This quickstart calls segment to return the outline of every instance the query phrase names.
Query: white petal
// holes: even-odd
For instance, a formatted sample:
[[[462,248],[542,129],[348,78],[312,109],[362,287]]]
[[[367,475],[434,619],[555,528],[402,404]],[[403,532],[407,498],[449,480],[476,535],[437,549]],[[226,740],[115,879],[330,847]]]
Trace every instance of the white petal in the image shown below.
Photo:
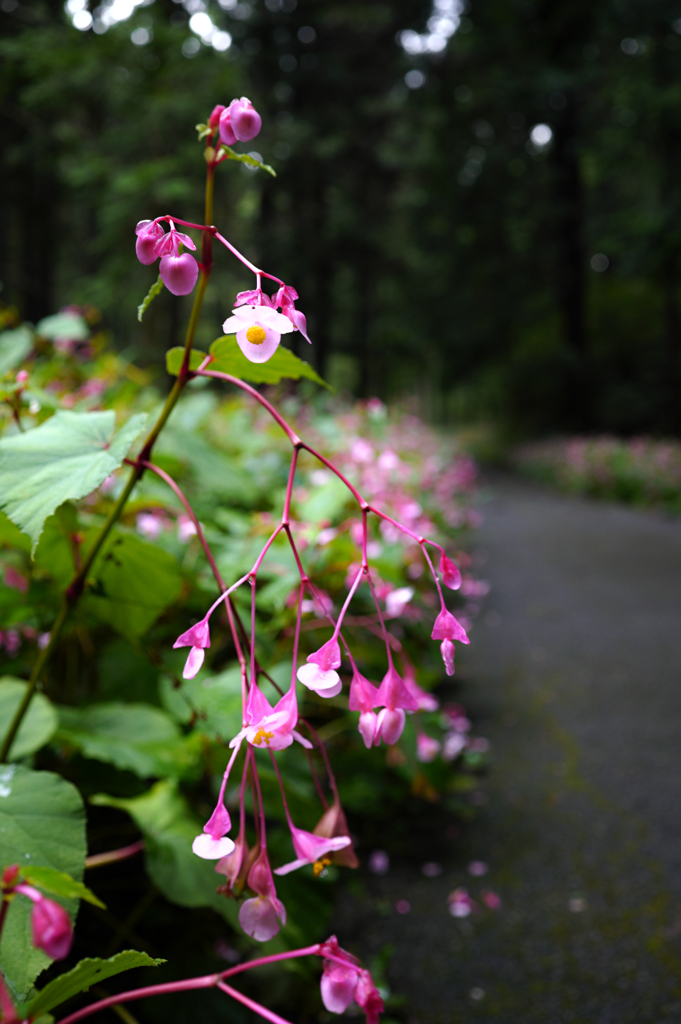
[[[217,860],[232,853],[235,848],[235,844],[230,838],[226,837],[217,840],[205,832],[197,836],[192,843],[192,849],[195,854],[203,859],[209,860],[213,859]]]

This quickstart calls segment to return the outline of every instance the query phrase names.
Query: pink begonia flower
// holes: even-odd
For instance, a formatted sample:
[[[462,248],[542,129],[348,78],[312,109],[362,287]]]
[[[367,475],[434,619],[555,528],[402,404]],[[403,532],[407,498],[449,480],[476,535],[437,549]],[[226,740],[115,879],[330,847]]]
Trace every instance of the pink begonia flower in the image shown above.
[[[234,145],[238,140],[234,132],[231,121],[231,112],[229,107],[222,110],[218,120],[219,134],[221,142],[230,147]]]
[[[179,246],[182,245],[186,248],[195,251],[196,246],[191,237],[179,231],[171,223],[170,230],[157,240],[155,249],[157,256],[163,257],[170,256],[177,256],[179,253]]]
[[[361,712],[359,720],[358,729],[368,750],[373,745],[376,739],[378,717],[372,709],[380,705],[380,701],[378,696],[379,690],[354,667],[353,677],[350,685],[349,704],[349,710]]]
[[[471,875],[475,877],[480,877],[485,875],[488,871],[488,866],[485,862],[479,861],[471,861],[468,866],[468,870]]]
[[[447,587],[453,590],[457,590],[461,587],[462,579],[461,573],[452,560],[442,553],[439,565],[439,568],[443,578],[443,581]]]
[[[354,995],[355,1001],[365,1013],[367,1024],[378,1024],[380,1015],[384,1010],[384,1004],[379,992],[374,983],[369,971],[361,968],[358,972],[358,979]]]
[[[21,592],[26,592],[28,589],[28,580],[11,565],[6,568],[4,575],[4,585]]]
[[[440,750],[440,742],[432,737],[424,733],[417,734],[417,747],[416,754],[417,760],[423,763],[429,763],[435,760]]]
[[[470,643],[465,631],[457,619],[444,607],[437,617],[435,621],[431,635],[431,639],[440,640],[458,641],[466,644]]]
[[[235,308],[245,304],[258,306],[262,305],[274,308],[276,304],[269,296],[260,289],[242,291],[238,293],[235,301],[233,304]]]
[[[173,645],[174,649],[187,646],[191,647],[183,672],[183,678],[188,679],[194,678],[202,666],[205,656],[204,649],[210,647],[209,623],[204,619],[179,636]]]
[[[389,593],[385,600],[386,611],[388,615],[397,617],[401,616],[414,595],[414,588],[410,587],[401,587]]]
[[[196,259],[189,253],[184,253],[180,255],[166,255],[161,260],[159,269],[162,281],[171,293],[177,296],[181,296],[189,294],[193,291],[198,277],[199,269]]]
[[[217,104],[213,109],[210,115],[208,123],[209,127],[214,129],[218,126],[219,122],[222,112],[226,109],[224,104]]]
[[[462,887],[454,890],[448,897],[449,905],[449,911],[452,916],[459,918],[464,918],[470,915],[475,909],[475,904],[468,894],[467,889]]]
[[[197,534],[197,528],[195,522],[188,516],[183,514],[178,517],[177,526],[178,540],[183,543],[188,542],[191,538]]]
[[[488,908],[495,911],[501,908],[502,902],[499,896],[494,892],[490,890],[484,890],[481,895],[482,900]]]
[[[136,227],[136,254],[139,261],[145,265],[149,265],[155,262],[159,255],[155,251],[158,240],[164,233],[164,229],[161,224],[150,220],[139,221]]]
[[[73,938],[73,930],[68,913],[62,906],[45,896],[32,886],[22,883],[14,887],[14,891],[28,897],[33,903],[31,915],[32,944],[37,948],[41,949],[53,960],[63,959],[69,954]]]
[[[405,714],[404,710],[400,708],[394,709],[383,708],[378,714],[374,739],[374,745],[380,745],[381,738],[388,746],[395,744],[399,739],[402,734],[405,723]]]
[[[222,324],[225,334],[236,333],[236,341],[246,358],[255,363],[263,363],[270,359],[280,344],[282,334],[292,332],[294,328],[290,320],[285,316],[268,306],[247,304],[234,309],[233,314]]]
[[[256,897],[245,901],[239,911],[239,921],[245,933],[257,941],[267,941],[280,931],[280,923],[286,925],[286,911],[282,902],[278,899],[266,851],[264,846],[249,872],[247,883],[250,889],[257,893]]]
[[[249,141],[257,136],[261,128],[262,120],[250,101],[246,96],[232,101],[229,108],[231,128],[236,138],[240,141]]]
[[[467,739],[463,734],[456,732],[451,732],[446,735],[443,744],[443,751],[442,755],[444,760],[448,762],[453,761],[467,746]]]
[[[221,799],[210,818],[204,827],[204,831],[195,838],[192,844],[192,851],[201,858],[209,860],[213,859],[218,860],[225,857],[234,852],[235,848],[235,842],[226,836],[226,832],[232,827],[229,814]]]
[[[345,814],[337,796],[330,807],[329,806],[313,829],[313,835],[328,838],[332,838],[340,836],[344,837],[349,835],[349,830]],[[352,868],[358,868],[360,863],[355,852],[351,840],[350,844],[336,851],[330,851],[327,856],[332,864]]]
[[[322,977],[320,982],[322,1000],[326,1009],[332,1013],[343,1014],[353,999],[358,977],[358,970],[350,964],[339,964],[333,961],[325,960]]]
[[[404,684],[407,689],[417,701],[419,710],[434,711],[439,708],[439,702],[436,697],[419,686],[416,680],[413,666],[407,662],[404,668],[404,675],[403,680]]]
[[[405,720],[405,710],[418,710],[419,706],[416,698],[409,690],[392,664],[383,680],[377,696],[378,703],[384,705],[383,709],[379,712],[374,740],[374,745],[379,745],[381,738],[388,745],[393,745],[400,737],[404,728]]]
[[[158,538],[163,531],[164,527],[163,521],[160,516],[152,513],[139,513],[136,518],[136,527],[138,532],[144,536],[153,540]]]
[[[446,674],[451,677],[455,672],[455,666],[454,662],[455,654],[455,647],[452,641],[448,639],[444,639],[441,644],[441,653],[445,667]]]
[[[258,686],[254,684],[250,687],[245,709],[246,726],[229,743],[230,748],[235,748],[244,739],[253,746],[260,747],[264,745],[267,749],[275,751],[287,748],[295,739],[305,747],[311,750],[312,744],[295,730],[298,719],[297,701],[294,687],[284,694],[273,708]]]
[[[336,639],[332,638],[317,651],[308,656],[306,664],[299,667],[297,671],[297,678],[306,687],[324,697],[335,697],[343,689],[339,674],[334,670],[341,665],[341,656],[340,647]]]
[[[323,862],[326,854],[339,850],[350,845],[351,841],[349,836],[340,836],[325,838],[295,827],[289,819],[289,826],[291,833],[293,845],[296,856],[295,860],[275,869],[274,873],[278,875],[285,875],[298,868],[308,864],[313,864],[317,875],[324,867]]]

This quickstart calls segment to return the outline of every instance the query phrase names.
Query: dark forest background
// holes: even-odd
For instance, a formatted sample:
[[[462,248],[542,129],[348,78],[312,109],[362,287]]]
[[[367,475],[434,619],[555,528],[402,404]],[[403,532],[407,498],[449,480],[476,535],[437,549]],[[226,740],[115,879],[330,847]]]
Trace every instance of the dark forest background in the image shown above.
[[[472,0],[442,53],[409,56],[398,41],[405,29],[425,33],[432,0],[243,0],[226,11],[210,0],[208,14],[234,41],[225,53],[195,42],[187,23],[196,1],[154,0],[105,32],[77,31],[61,3],[44,0],[3,0],[0,12],[1,298],[33,322],[68,302],[94,303],[120,346],[147,364],[179,341],[188,303],[163,294],[140,326],[135,312],[154,275],[134,260],[134,225],[138,219],[170,212],[190,220],[201,218],[203,169],[194,125],[235,95],[248,94],[263,115],[263,132],[250,146],[278,169],[276,180],[232,164],[220,169],[215,222],[249,255],[297,287],[315,345],[304,353],[332,382],[359,395],[417,393],[428,417],[442,423],[497,420],[522,435],[559,430],[670,434],[681,432],[681,314],[679,302],[681,231],[681,0]],[[207,333],[217,336],[237,288],[252,285],[225,255],[210,286]],[[554,136],[546,147],[534,146],[529,135],[536,124],[548,124]],[[147,29],[145,46],[130,41],[138,28]]]

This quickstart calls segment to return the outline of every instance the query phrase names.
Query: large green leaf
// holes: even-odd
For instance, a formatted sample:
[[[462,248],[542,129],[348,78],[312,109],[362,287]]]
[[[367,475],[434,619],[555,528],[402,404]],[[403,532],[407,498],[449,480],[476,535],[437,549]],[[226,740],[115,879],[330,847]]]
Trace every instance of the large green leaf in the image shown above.
[[[172,556],[157,546],[121,529],[114,530],[95,566],[95,582],[83,605],[127,638],[133,640],[146,632],[164,610],[178,598],[182,588],[182,578],[178,564]]]
[[[42,337],[51,340],[62,338],[78,341],[84,341],[90,336],[90,328],[85,319],[76,313],[61,312],[42,319],[36,326],[36,333]]]
[[[14,330],[8,330],[0,332],[0,377],[9,371],[14,369],[21,364],[33,347],[33,333],[26,325],[22,325]]]
[[[166,368],[168,373],[172,375],[177,376],[181,368],[184,357],[184,348],[180,346],[172,348],[166,352]],[[190,353],[190,360],[189,365],[191,370],[196,370],[209,355],[197,349],[192,349]]]
[[[280,345],[270,360],[264,363],[252,363],[242,354],[234,335],[226,335],[213,342],[209,350],[214,360],[207,369],[224,372],[243,380],[255,383],[275,384],[284,378],[296,379],[307,378],[331,390],[330,386],[324,381],[308,363],[300,359],[291,351]]]
[[[74,898],[83,899],[106,910],[105,904],[101,902],[90,889],[81,882],[74,879],[68,874],[50,867],[40,866],[29,866],[21,869],[21,878],[30,884],[38,887],[45,892],[68,899]]]
[[[98,959],[85,959],[79,962],[75,968],[51,981],[27,1003],[20,1006],[22,1017],[34,1019],[54,1008],[79,992],[88,991],[91,986],[115,975],[132,968],[158,966],[167,961],[150,957],[145,953],[127,949],[106,960]]]
[[[24,757],[39,749],[49,740],[56,730],[58,722],[56,711],[50,701],[43,694],[35,693],[10,750],[10,760],[14,761]],[[4,735],[6,728],[13,719],[15,713],[26,691],[28,684],[21,680],[6,676],[0,679],[0,731]]]
[[[46,518],[64,501],[81,498],[99,486],[108,475],[121,465],[131,444],[143,429],[146,418],[145,414],[136,414],[114,435],[115,415],[113,411],[83,412],[61,410],[41,425],[27,432],[0,439],[0,503],[11,520],[31,537],[35,549]]]
[[[112,764],[120,769],[129,770],[143,778],[166,776],[184,776],[191,773],[197,760],[200,741],[198,737],[183,738],[176,724],[161,709],[140,703],[113,703],[93,704],[84,708],[60,707],[57,739],[76,747],[86,757]]]
[[[182,906],[191,907],[212,907],[235,925],[238,908],[235,902],[215,893],[223,878],[215,873],[215,863],[201,859],[192,852],[192,842],[203,826],[193,815],[174,780],[162,780],[145,794],[131,799],[119,799],[101,793],[91,798],[92,804],[116,807],[129,813],[144,834],[146,866],[151,878],[165,897]]]
[[[81,797],[76,788],[54,773],[30,771],[20,765],[0,766],[0,869],[11,864],[46,866],[68,874],[78,880],[82,879],[86,854],[85,815]],[[51,962],[45,953],[31,946],[30,900],[16,898],[10,905],[0,945],[0,966],[15,997],[24,998],[37,977]],[[60,902],[75,916],[79,901],[59,898]]]

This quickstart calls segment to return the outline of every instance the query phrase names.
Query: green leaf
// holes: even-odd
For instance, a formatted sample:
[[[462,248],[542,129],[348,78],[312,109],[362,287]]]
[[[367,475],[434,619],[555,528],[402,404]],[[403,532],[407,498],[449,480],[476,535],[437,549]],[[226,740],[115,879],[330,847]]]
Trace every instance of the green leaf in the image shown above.
[[[254,169],[262,169],[276,178],[276,173],[270,165],[265,164],[250,154],[243,154],[237,153],[228,146],[222,144],[221,151],[227,154],[227,158],[240,162]]]
[[[8,518],[4,513],[0,512],[0,544],[5,545],[11,548],[26,551],[30,551],[31,543],[29,538],[18,529]]]
[[[166,368],[168,373],[172,375],[177,376],[180,370],[184,356],[184,348],[180,346],[169,349],[166,353]],[[196,370],[207,357],[208,354],[196,349],[192,349],[190,353],[190,359],[189,366],[191,370]]]
[[[157,546],[121,529],[113,531],[96,565],[94,585],[82,605],[128,639],[134,640],[145,633],[164,610],[179,597],[182,587],[182,579],[179,567],[174,557]],[[96,533],[91,530],[86,537],[85,551]]]
[[[141,703],[126,704],[114,702],[93,705],[83,708],[60,707],[57,739],[76,747],[86,757],[112,764],[123,770],[130,770],[142,778],[166,776],[184,776],[191,773],[199,753],[199,737],[184,738],[177,726],[163,710]]]
[[[150,287],[149,291],[143,300],[138,306],[137,314],[139,322],[142,322],[143,316],[153,299],[158,296],[164,287],[160,274],[160,273],[155,283]]]
[[[146,794],[130,799],[118,799],[102,793],[92,797],[90,802],[98,806],[112,806],[128,812],[145,836],[145,859],[148,874],[165,897],[182,906],[189,907],[212,907],[233,924],[236,924],[238,908],[235,902],[215,892],[223,877],[215,874],[215,863],[198,858],[192,851],[192,841],[202,830],[203,824],[195,818],[178,789],[176,780],[163,780],[154,785]]]
[[[332,390],[308,363],[298,358],[294,353],[280,345],[272,357],[265,363],[252,363],[242,353],[234,335],[226,335],[213,342],[209,350],[214,360],[207,369],[220,371],[253,383],[276,384],[283,378],[298,379],[304,377]]]
[[[161,699],[168,712],[179,721],[184,723],[190,720],[195,711],[199,717],[196,728],[210,734],[215,734],[226,742],[232,739],[241,728],[242,718],[241,672],[238,665],[211,677],[201,672],[194,680],[184,680],[180,688],[174,690],[171,679],[165,675],[160,682],[160,691]]]
[[[26,325],[22,325],[16,329],[0,332],[0,377],[21,364],[33,347],[33,333]]]
[[[49,740],[56,730],[58,723],[57,713],[49,700],[42,693],[35,693],[10,750],[10,760],[14,761],[24,757],[38,750]],[[7,726],[13,719],[15,713],[26,691],[28,683],[6,676],[0,679],[0,730],[4,733]]]
[[[91,986],[113,976],[133,968],[159,966],[167,961],[151,958],[145,953],[127,949],[106,960],[95,958],[82,960],[70,971],[52,980],[34,997],[27,1003],[20,1007],[22,1018],[35,1018],[59,1005],[79,992],[88,991]]]
[[[69,340],[82,341],[86,340],[90,334],[90,328],[84,318],[74,313],[61,312],[44,318],[37,324],[36,332],[39,336],[51,340],[59,338],[68,338]]]
[[[85,817],[82,800],[76,788],[57,775],[49,772],[35,772],[18,765],[0,766],[0,869],[13,863],[25,867],[35,865],[51,867],[78,880],[82,879],[86,854]],[[14,899],[9,908],[0,946],[0,965],[15,998],[26,997],[37,976],[52,962],[45,953],[31,945],[30,900]],[[58,898],[74,918],[78,905],[77,900]]]
[[[32,538],[34,552],[46,518],[66,500],[81,498],[99,486],[105,478],[121,465],[130,446],[143,429],[146,418],[145,413],[132,416],[115,435],[115,415],[113,411],[83,412],[61,410],[41,425],[29,431],[0,439],[0,503],[11,520]]]
[[[68,874],[49,867],[32,866],[20,869],[23,880],[47,892],[67,899],[76,898],[82,899],[101,908],[106,909],[105,904],[100,901],[91,890],[81,882],[75,880]]]

